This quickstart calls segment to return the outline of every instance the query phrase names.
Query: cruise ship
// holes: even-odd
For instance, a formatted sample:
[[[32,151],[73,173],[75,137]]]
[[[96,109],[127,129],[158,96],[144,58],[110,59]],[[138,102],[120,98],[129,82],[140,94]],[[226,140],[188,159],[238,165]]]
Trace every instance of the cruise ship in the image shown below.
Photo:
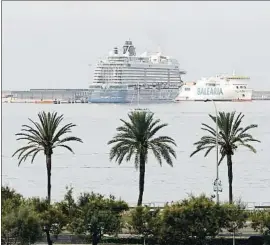
[[[137,103],[137,99],[139,99],[140,103],[156,103],[173,102],[179,91],[179,89],[183,83],[181,79],[181,75],[186,73],[180,69],[179,64],[177,60],[164,55],[160,52],[151,53],[145,52],[140,55],[136,55],[136,49],[130,40],[125,42],[121,50],[116,47],[110,52],[108,56],[97,63],[94,73],[93,83],[90,84],[89,89],[89,95],[88,102],[93,103]]]
[[[179,90],[179,94],[175,99],[176,102],[183,101],[203,101],[207,100],[222,101],[252,101],[252,89],[248,89],[248,83],[249,77],[242,76],[238,76],[233,73],[233,75],[218,75],[213,77],[203,78],[195,82],[188,82],[184,83]]]

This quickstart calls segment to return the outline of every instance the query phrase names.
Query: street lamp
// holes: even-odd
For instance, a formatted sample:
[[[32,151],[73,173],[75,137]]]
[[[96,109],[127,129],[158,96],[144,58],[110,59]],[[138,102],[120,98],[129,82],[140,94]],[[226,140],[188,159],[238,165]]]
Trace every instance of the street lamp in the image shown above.
[[[219,180],[219,168],[218,151],[218,125],[217,120],[218,116],[217,109],[216,105],[213,99],[209,100],[210,99],[206,99],[204,102],[212,101],[214,105],[216,117],[216,180],[214,182],[214,192],[216,192],[216,201],[218,205],[219,203],[219,192],[222,192],[222,187],[221,180]]]

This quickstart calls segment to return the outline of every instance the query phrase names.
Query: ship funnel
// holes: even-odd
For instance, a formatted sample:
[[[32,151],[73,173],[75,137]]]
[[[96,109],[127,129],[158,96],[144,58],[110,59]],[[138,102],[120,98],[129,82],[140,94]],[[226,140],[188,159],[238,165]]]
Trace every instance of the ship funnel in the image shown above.
[[[132,43],[132,41],[125,41],[125,43],[123,47],[123,54],[127,54],[128,52],[129,56],[134,56],[136,55],[135,48]]]

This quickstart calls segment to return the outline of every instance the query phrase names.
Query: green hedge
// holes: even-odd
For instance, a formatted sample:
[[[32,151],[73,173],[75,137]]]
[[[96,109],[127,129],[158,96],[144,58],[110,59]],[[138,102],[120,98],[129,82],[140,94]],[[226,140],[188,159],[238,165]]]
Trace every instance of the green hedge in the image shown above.
[[[103,237],[101,242],[99,243],[102,244],[139,244],[143,244],[143,238],[139,237],[127,237],[123,238],[115,237]],[[83,236],[68,235],[62,236],[60,235],[57,240],[53,239],[55,244],[90,244],[90,242],[85,240]],[[254,237],[246,238],[236,238],[236,245],[263,245],[265,240],[267,242],[264,244],[270,245],[267,241],[270,241],[270,237],[266,238],[266,239],[262,236],[252,236]],[[215,238],[215,239],[208,240],[207,245],[232,245],[233,242],[231,238]],[[157,245],[157,243],[154,238],[150,238],[146,240],[146,244],[149,245]],[[45,240],[41,242],[47,242]],[[175,245],[177,244],[173,244],[171,245]]]
[[[101,243],[105,243],[122,244],[143,244],[143,238],[130,237],[124,238],[113,237],[107,238],[109,237],[103,237]]]

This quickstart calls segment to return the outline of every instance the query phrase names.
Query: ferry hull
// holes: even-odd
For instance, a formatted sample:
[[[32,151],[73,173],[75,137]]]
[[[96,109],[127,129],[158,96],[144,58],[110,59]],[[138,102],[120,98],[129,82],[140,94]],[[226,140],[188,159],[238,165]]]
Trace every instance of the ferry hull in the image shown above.
[[[204,86],[203,90],[200,90],[200,87],[194,86],[190,86],[188,87],[184,87],[180,89],[179,95],[175,98],[175,102],[186,101],[203,101],[208,100],[228,102],[237,102],[252,101],[252,90],[250,89],[236,89],[230,86],[219,88],[218,90],[214,90],[210,88],[205,88]],[[218,91],[218,93],[212,93],[212,91]],[[188,88],[188,92],[184,90]]]
[[[181,99],[178,98],[174,100],[176,101],[175,102],[189,101],[194,102],[203,102],[207,100],[211,100],[219,102],[250,102],[253,100],[251,99],[209,99],[211,98],[205,99],[191,99],[187,100],[183,98],[184,99],[179,98]]]

